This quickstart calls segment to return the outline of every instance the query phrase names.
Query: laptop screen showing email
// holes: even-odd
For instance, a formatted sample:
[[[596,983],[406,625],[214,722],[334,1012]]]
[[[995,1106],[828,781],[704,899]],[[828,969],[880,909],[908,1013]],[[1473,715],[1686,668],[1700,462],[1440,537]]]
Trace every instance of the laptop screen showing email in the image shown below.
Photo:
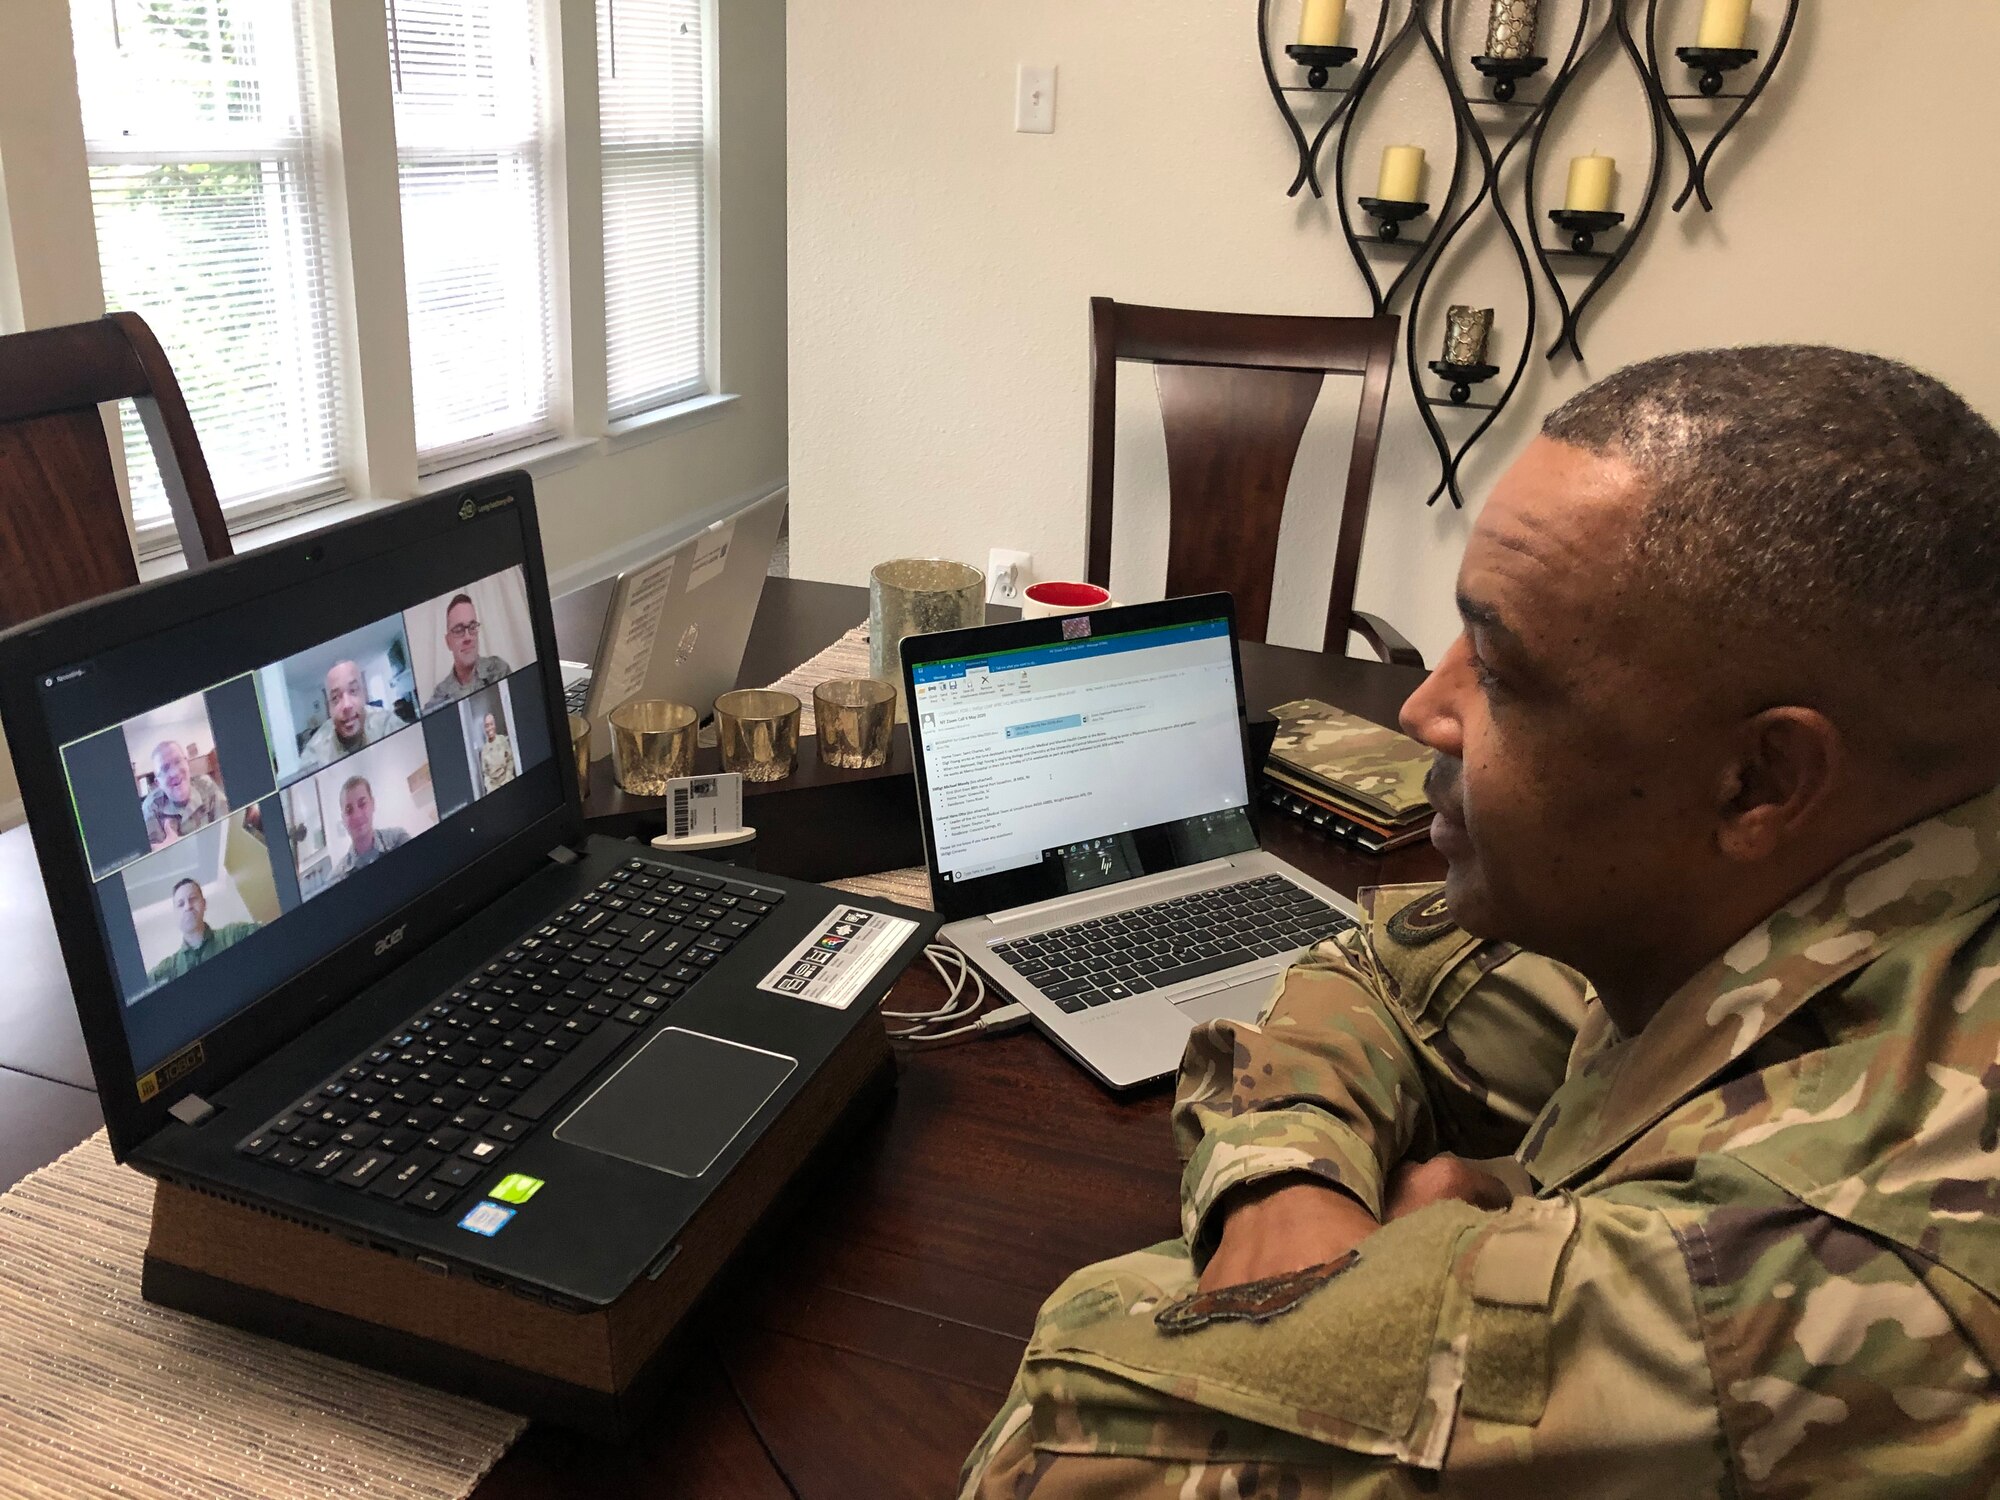
[[[911,666],[912,715],[920,742],[935,879],[959,898],[979,897],[975,910],[997,910],[1255,848],[1230,624],[1226,615],[1119,631],[1116,613],[1091,617],[1098,631],[1088,637],[992,650]]]

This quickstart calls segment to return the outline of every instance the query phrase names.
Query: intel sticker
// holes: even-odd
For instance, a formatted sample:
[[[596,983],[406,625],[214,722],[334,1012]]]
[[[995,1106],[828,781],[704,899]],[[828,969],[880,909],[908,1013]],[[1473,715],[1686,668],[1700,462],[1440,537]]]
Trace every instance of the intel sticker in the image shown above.
[[[496,1235],[515,1215],[517,1210],[492,1201],[482,1201],[468,1212],[459,1222],[458,1227],[488,1237]]]

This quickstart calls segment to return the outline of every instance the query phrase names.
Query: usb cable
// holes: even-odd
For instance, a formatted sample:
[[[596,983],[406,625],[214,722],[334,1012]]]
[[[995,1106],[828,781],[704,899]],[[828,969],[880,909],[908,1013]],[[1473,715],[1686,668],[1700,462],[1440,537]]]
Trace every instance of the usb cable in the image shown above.
[[[931,1011],[883,1010],[884,1017],[913,1024],[888,1029],[891,1037],[912,1042],[940,1041],[974,1034],[995,1035],[1021,1028],[1030,1020],[1026,1007],[1011,1003],[980,1015],[987,993],[983,977],[958,949],[943,943],[926,946],[923,954],[947,989],[945,1004]]]

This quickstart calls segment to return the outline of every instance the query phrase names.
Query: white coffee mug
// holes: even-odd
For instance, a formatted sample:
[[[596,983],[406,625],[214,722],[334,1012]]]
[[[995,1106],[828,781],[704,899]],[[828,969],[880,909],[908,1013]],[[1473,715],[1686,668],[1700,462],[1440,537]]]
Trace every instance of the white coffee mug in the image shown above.
[[[1025,590],[1021,613],[1023,619],[1041,618],[1090,612],[1114,606],[1115,602],[1106,589],[1091,583],[1064,581],[1049,581],[1033,584]]]

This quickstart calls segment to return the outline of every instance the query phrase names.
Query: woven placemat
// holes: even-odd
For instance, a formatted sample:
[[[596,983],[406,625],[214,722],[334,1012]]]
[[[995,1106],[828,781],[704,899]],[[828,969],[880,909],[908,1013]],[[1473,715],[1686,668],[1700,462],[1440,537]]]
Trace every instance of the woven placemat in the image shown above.
[[[933,909],[927,870],[921,866],[825,882],[829,887],[862,897],[872,896],[927,911]]]
[[[140,1173],[115,1165],[102,1132],[0,1195],[0,1497],[118,1496],[141,1500],[292,1500],[296,1497],[381,1497],[385,1500],[457,1500],[467,1494],[525,1427],[521,1417],[149,1304],[140,1296],[140,1270],[150,1222],[154,1184]]]
[[[871,675],[869,632],[865,621],[844,634],[835,642],[770,686],[774,690],[788,691],[800,698],[803,706],[800,732],[802,736],[814,736],[816,729],[812,692],[816,686],[836,678],[866,677]]]

